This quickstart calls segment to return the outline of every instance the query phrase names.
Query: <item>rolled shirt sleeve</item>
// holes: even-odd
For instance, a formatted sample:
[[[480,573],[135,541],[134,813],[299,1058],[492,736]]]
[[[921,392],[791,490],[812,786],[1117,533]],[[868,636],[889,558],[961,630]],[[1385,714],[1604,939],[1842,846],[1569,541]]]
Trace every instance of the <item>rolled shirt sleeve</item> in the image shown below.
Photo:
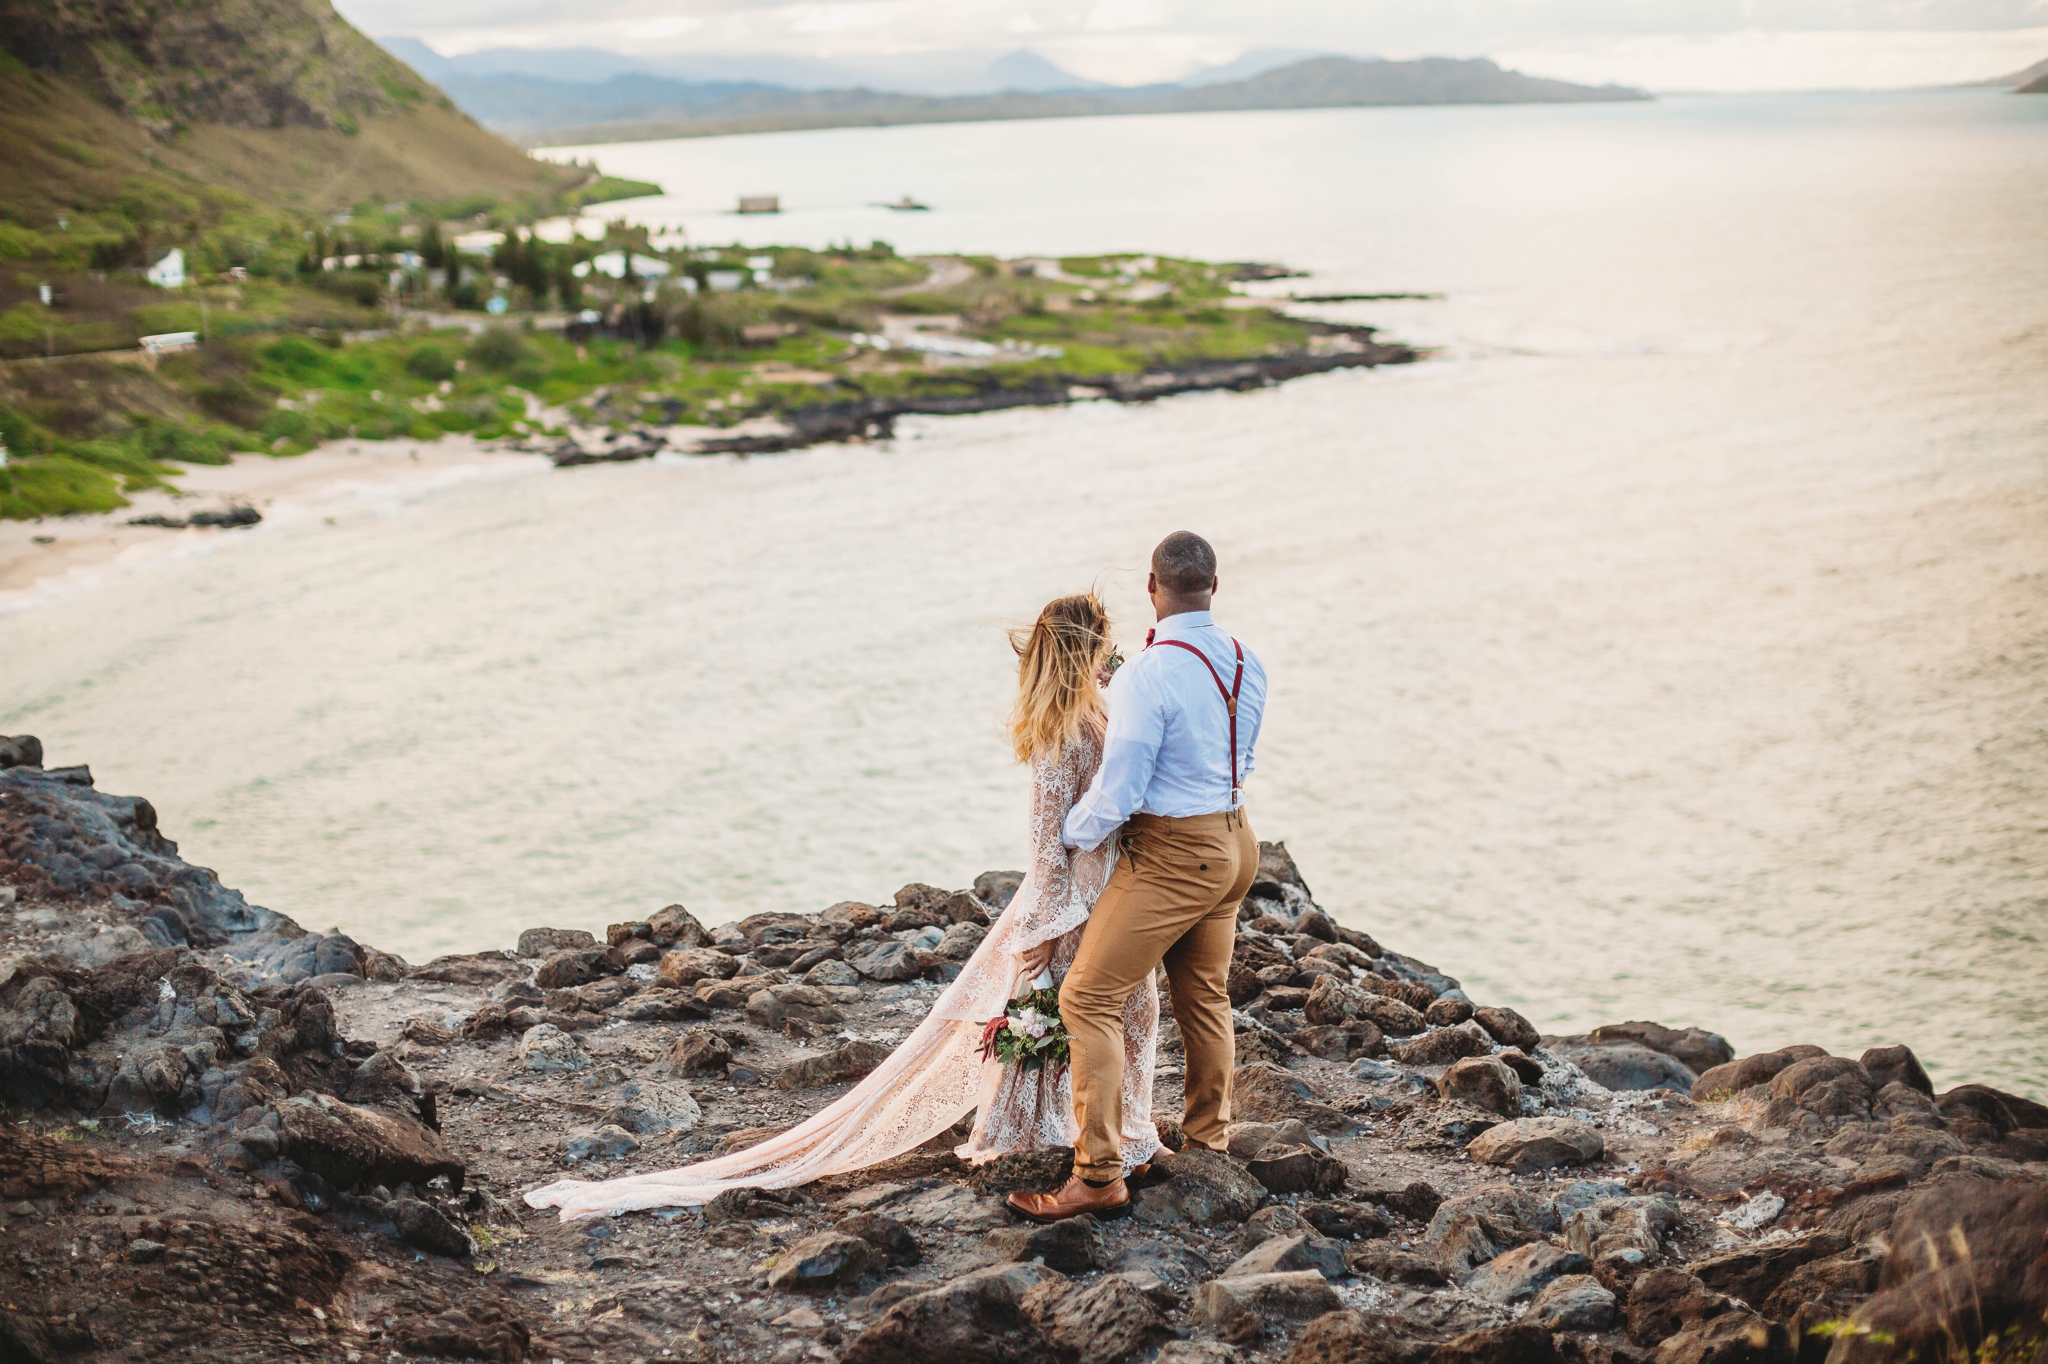
[[[1089,788],[1069,812],[1063,826],[1064,844],[1085,851],[1096,848],[1136,810],[1151,782],[1165,730],[1164,708],[1159,695],[1136,674],[1135,667],[1127,667],[1113,686],[1103,760]]]

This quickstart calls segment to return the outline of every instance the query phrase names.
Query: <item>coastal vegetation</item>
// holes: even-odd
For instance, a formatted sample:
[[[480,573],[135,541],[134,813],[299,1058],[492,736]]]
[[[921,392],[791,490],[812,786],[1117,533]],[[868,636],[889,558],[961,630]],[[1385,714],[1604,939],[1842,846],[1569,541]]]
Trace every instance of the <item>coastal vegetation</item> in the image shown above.
[[[1245,281],[1281,273],[1272,267],[1133,255],[1029,260],[965,257],[904,259],[884,243],[835,249],[656,246],[644,230],[616,224],[602,241],[548,242],[517,226],[479,256],[453,249],[440,228],[372,215],[318,234],[286,269],[209,280],[174,291],[104,285],[75,309],[17,305],[64,317],[66,347],[114,346],[137,331],[193,334],[204,341],[153,359],[117,353],[9,365],[0,376],[0,436],[10,455],[0,474],[0,515],[16,518],[114,509],[135,489],[166,485],[181,464],[223,462],[236,451],[289,457],[336,438],[429,440],[450,433],[547,445],[652,427],[726,431],[752,421],[881,400],[919,402],[993,391],[1068,394],[1072,386],[1193,364],[1327,353],[1352,345],[1366,332],[1287,316],[1281,302],[1245,296]]]

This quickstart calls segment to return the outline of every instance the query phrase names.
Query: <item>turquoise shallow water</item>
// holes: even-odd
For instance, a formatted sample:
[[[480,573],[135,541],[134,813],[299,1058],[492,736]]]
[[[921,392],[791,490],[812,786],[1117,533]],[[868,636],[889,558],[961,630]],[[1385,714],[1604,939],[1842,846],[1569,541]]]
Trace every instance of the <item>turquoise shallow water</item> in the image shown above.
[[[887,446],[561,472],[484,458],[475,474],[273,509],[264,527],[207,555],[132,565],[85,589],[18,599],[0,621],[0,731],[40,733],[56,761],[90,761],[105,788],[149,795],[186,851],[262,902],[411,956],[501,944],[532,922],[591,927],[680,898],[711,920],[943,882],[1018,862],[1024,788],[996,733],[1009,673],[1000,629],[1052,594],[1100,580],[1137,636],[1142,556],[1165,529],[1202,528],[1225,555],[1222,614],[1273,670],[1272,713],[1252,797],[1259,832],[1287,839],[1326,906],[1556,1030],[1634,1016],[1719,1028],[1740,1047],[1911,1041],[1935,1073],[2048,1095],[2048,483],[2048,102],[1976,93],[1699,99],[1585,108],[1325,111],[833,132],[601,149],[607,170],[661,179],[675,194],[619,209],[712,240],[894,239],[904,250],[1156,250],[1304,265],[1315,291],[1440,291],[1442,300],[1330,308],[1440,349],[1431,363],[1237,394],[915,424]],[[794,210],[774,222],[723,215],[738,192],[778,191]],[[863,205],[909,190],[938,211],[898,217]]]

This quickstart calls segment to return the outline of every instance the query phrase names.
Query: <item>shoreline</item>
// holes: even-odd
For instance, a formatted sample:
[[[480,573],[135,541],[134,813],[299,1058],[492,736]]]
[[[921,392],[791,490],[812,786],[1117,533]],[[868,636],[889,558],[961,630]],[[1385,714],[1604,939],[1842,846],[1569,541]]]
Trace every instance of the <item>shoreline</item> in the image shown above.
[[[781,453],[827,444],[891,439],[898,417],[971,415],[1029,407],[1060,407],[1088,401],[1143,403],[1188,393],[1256,390],[1339,370],[1418,362],[1425,354],[1410,346],[1372,341],[1372,328],[1316,323],[1341,341],[1343,349],[1155,366],[1136,374],[1054,375],[1012,388],[984,372],[962,375],[977,391],[955,396],[876,397],[796,407],[778,416],[754,416],[728,427],[631,425],[618,429],[570,424],[561,438],[480,440],[453,432],[431,440],[342,437],[292,456],[237,451],[225,465],[181,465],[176,490],[140,489],[128,494],[129,505],[109,512],[75,513],[28,520],[0,520],[0,615],[88,586],[107,572],[130,571],[166,556],[214,552],[257,526],[171,528],[132,524],[140,518],[253,507],[265,520],[288,524],[308,516],[345,513],[363,502],[486,468],[500,473],[541,455],[556,469],[657,457]]]
[[[100,794],[85,767],[46,767],[39,742],[0,740],[0,1052],[0,1185],[18,1272],[0,1330],[29,1358],[249,1361],[390,1357],[976,1364],[1363,1364],[1367,1361],[1889,1361],[2012,1323],[2020,1358],[2047,1338],[2023,1285],[2048,1223],[2048,1106],[1977,1084],[1936,1093],[1908,1046],[1876,1047],[1854,1060],[1800,1045],[1738,1058],[1716,1033],[1634,1020],[1563,1038],[1468,997],[1455,978],[1329,918],[1283,844],[1264,844],[1230,971],[1238,1066],[1228,1152],[1190,1151],[1175,1121],[1182,1068],[1176,1027],[1164,1028],[1154,1099],[1169,1180],[1138,1194],[1132,1219],[1041,1228],[1013,1221],[1001,1195],[1056,1186],[1071,1167],[1063,1146],[968,1165],[953,1154],[963,1123],[884,1163],[787,1190],[735,1190],[706,1205],[561,1222],[522,1195],[557,1178],[644,1173],[747,1147],[825,1107],[920,1022],[1021,878],[992,870],[957,892],[913,882],[884,904],[762,914],[708,928],[678,904],[593,934],[530,926],[505,947],[414,964],[255,905],[179,857],[146,799]],[[1944,1310],[1946,1278],[1966,1267],[1979,1315],[1963,1321]],[[1922,1246],[1954,1247],[1955,1264],[1924,1265]]]
[[[985,370],[961,376],[975,390],[965,394],[866,398],[793,407],[779,416],[754,417],[736,425],[745,434],[720,434],[732,428],[636,426],[600,435],[593,429],[554,442],[517,441],[512,447],[546,454],[556,467],[631,461],[669,452],[691,455],[779,453],[835,442],[859,442],[892,438],[898,417],[970,415],[1029,407],[1054,407],[1103,400],[1124,404],[1145,403],[1188,393],[1228,391],[1239,392],[1275,387],[1294,379],[1346,369],[1418,362],[1425,353],[1410,346],[1371,341],[1373,328],[1314,323],[1342,341],[1343,349],[1153,366],[1137,373],[1042,376],[1025,385],[1006,385]]]
[[[102,513],[79,513],[28,520],[0,520],[0,613],[25,609],[49,597],[86,587],[107,573],[130,571],[168,556],[214,552],[262,526],[169,528],[129,524],[143,516],[189,517],[192,513],[253,506],[267,523],[289,524],[315,515],[340,515],[392,494],[461,477],[467,470],[510,469],[531,459],[456,433],[430,441],[346,438],[326,442],[302,454],[283,457],[240,451],[226,465],[180,465],[179,490],[145,489],[128,494],[129,506]]]

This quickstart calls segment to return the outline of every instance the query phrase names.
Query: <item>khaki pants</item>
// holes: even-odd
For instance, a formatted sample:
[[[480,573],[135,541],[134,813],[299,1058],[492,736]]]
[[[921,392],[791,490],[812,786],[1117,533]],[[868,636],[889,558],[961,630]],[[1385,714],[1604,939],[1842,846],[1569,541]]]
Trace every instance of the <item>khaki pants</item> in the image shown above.
[[[1120,1140],[1124,1044],[1122,1012],[1129,994],[1163,961],[1185,1050],[1185,1134],[1192,1145],[1222,1151],[1230,1116],[1234,1037],[1227,985],[1239,905],[1255,877],[1259,856],[1257,841],[1240,811],[1177,819],[1136,815],[1124,827],[1117,867],[1090,914],[1078,951],[1060,989],[1061,1012],[1073,1053],[1072,1089],[1077,1129],[1075,1172],[1101,1182],[1123,1174]]]

